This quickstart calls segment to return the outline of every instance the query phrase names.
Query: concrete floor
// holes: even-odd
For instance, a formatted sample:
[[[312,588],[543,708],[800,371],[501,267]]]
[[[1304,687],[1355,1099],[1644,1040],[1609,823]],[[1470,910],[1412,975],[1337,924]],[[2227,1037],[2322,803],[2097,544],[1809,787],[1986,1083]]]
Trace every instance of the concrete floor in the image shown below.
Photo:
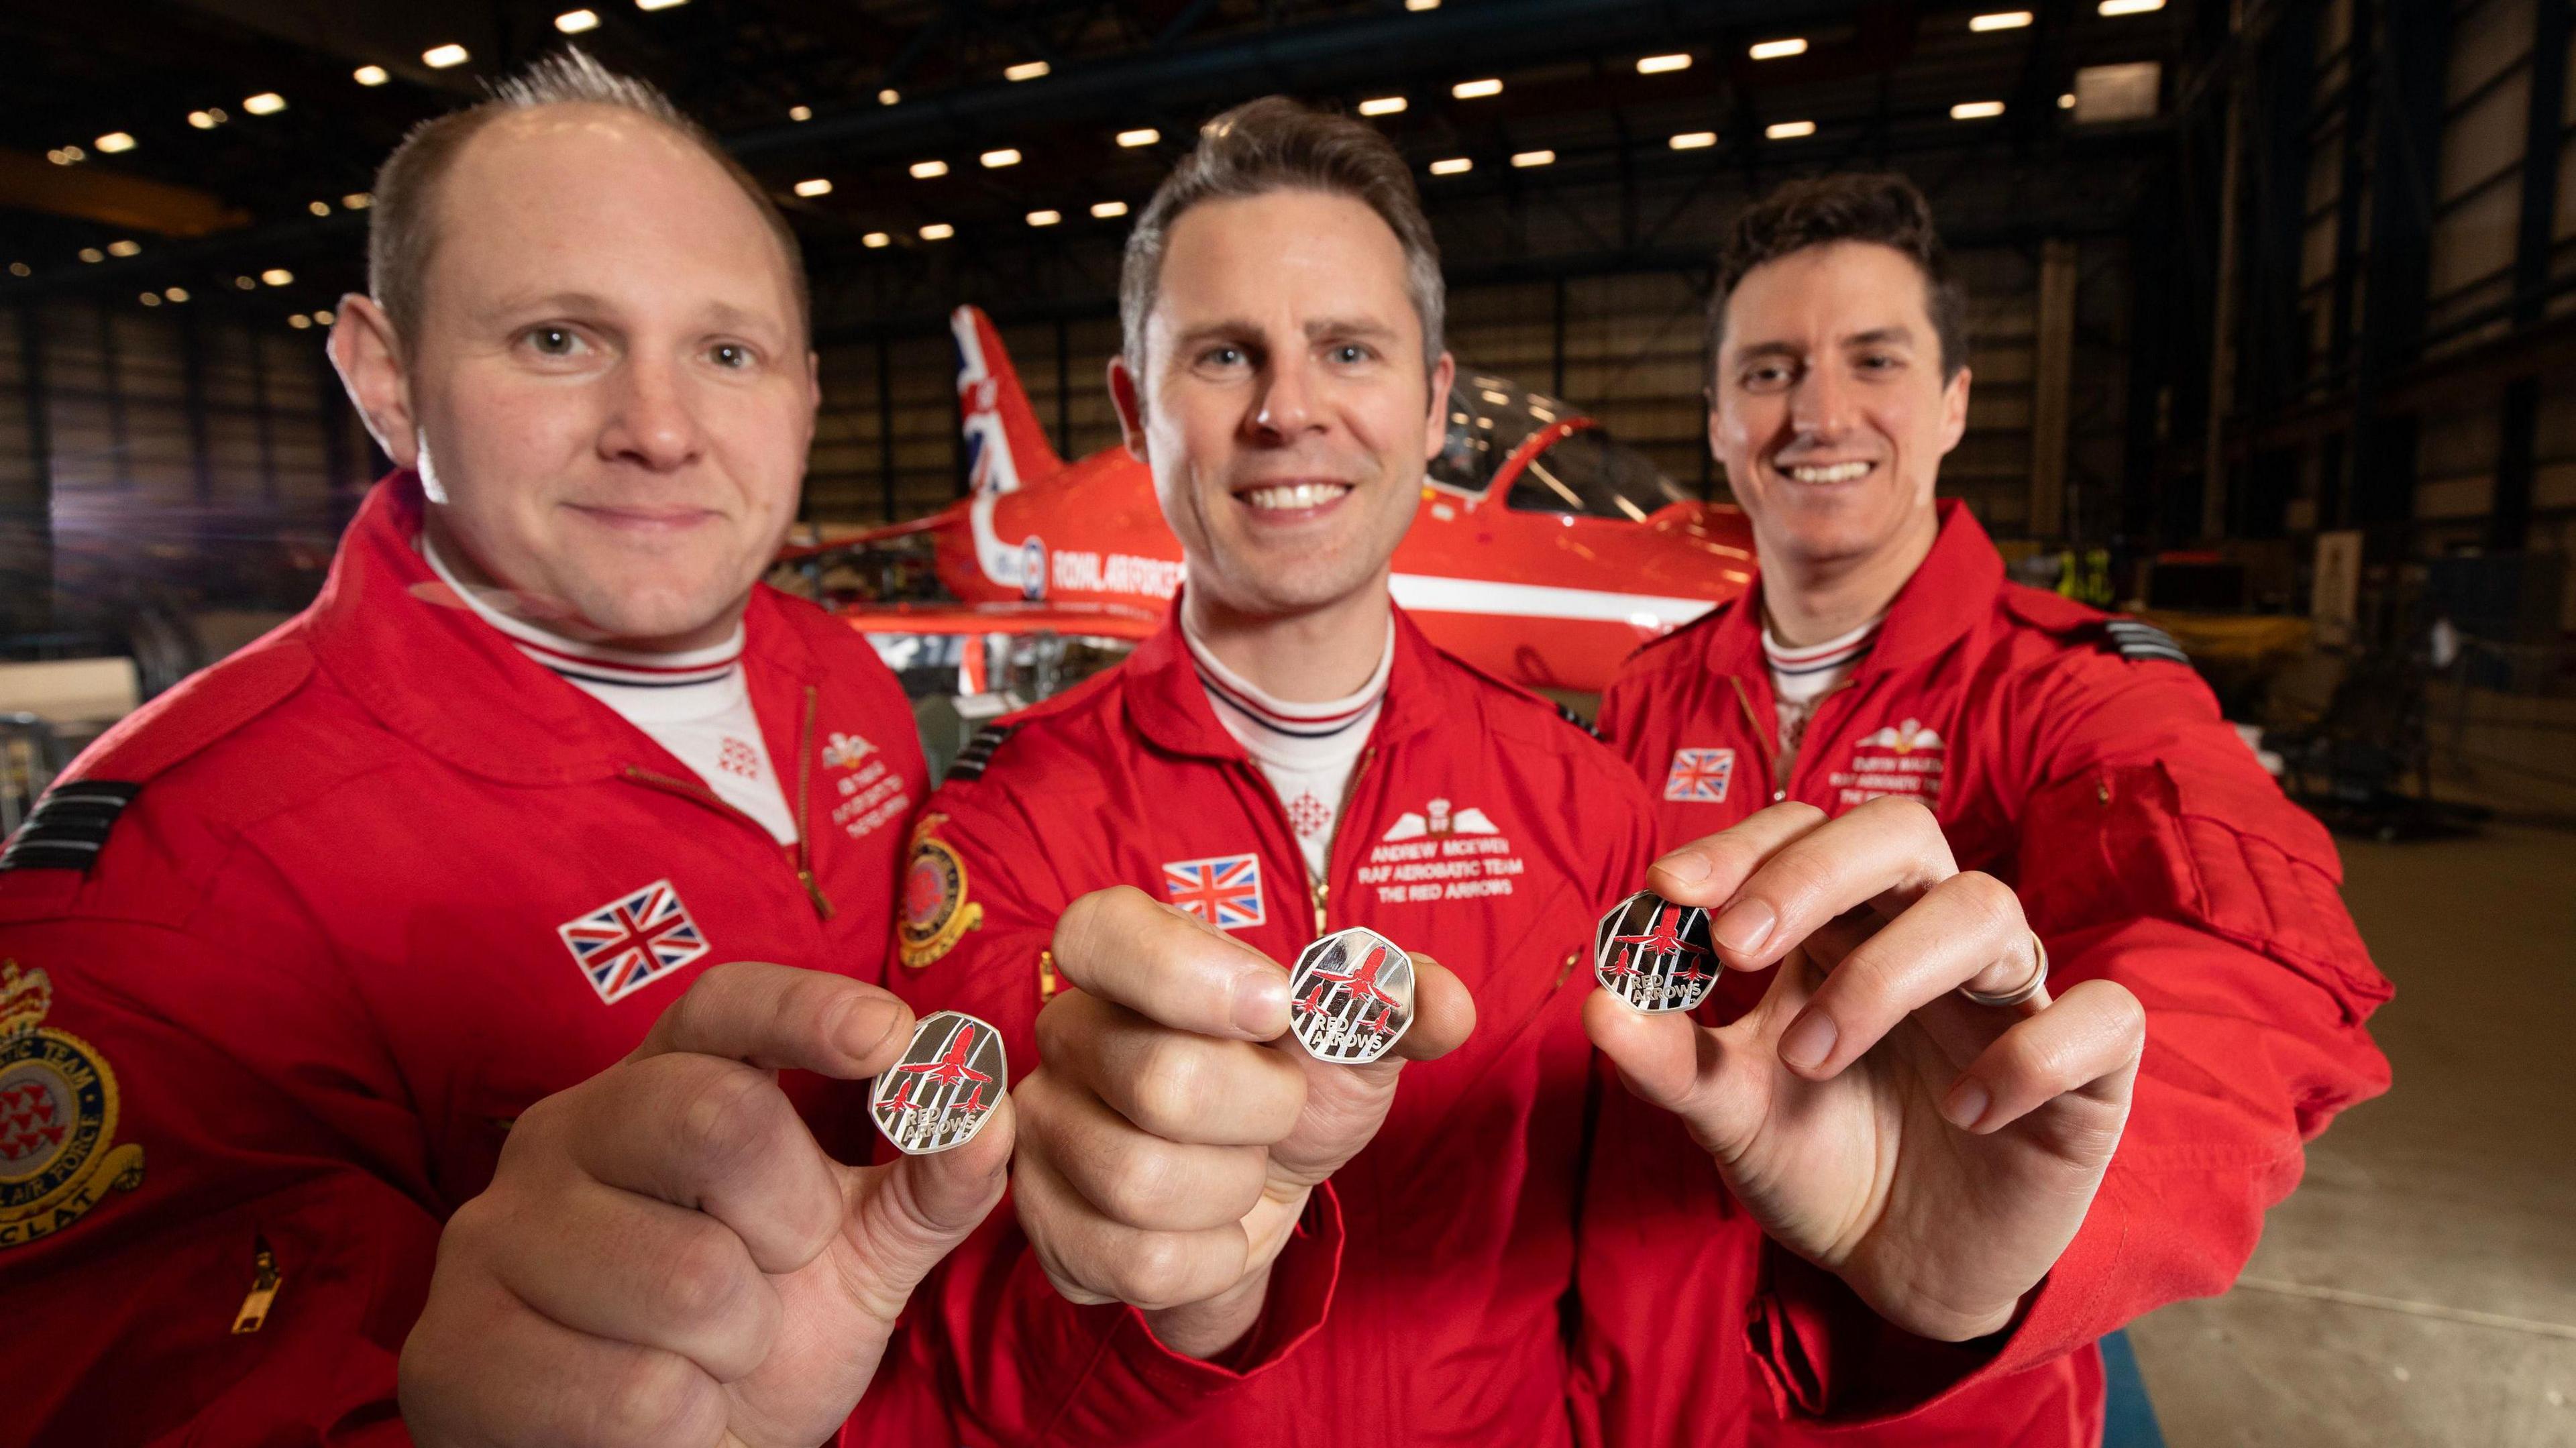
[[[2499,823],[2475,838],[2397,845],[2342,839],[2348,902],[2398,997],[2374,1017],[2374,1033],[2394,1065],[2391,1094],[2348,1112],[2311,1147],[2305,1185],[2271,1215],[2264,1238],[2235,1291],[2220,1299],[2178,1304],[2133,1324],[2129,1332],[2166,1439],[2175,1448],[2215,1445],[2530,1448],[2576,1444],[2576,833]]]

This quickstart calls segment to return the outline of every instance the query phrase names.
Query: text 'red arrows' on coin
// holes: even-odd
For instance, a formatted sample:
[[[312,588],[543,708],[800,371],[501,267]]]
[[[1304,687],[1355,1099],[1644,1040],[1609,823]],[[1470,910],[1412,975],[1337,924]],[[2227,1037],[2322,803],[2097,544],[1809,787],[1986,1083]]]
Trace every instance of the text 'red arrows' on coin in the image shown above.
[[[1596,978],[1601,986],[1638,1010],[1650,1012],[1690,1010],[1704,1001],[1723,971],[1713,947],[1707,910],[1677,905],[1648,890],[1633,894],[1603,917],[1596,933]]]
[[[1324,1062],[1358,1065],[1376,1061],[1395,1045],[1413,1021],[1415,974],[1407,952],[1387,938],[1365,928],[1352,927],[1321,937],[1300,954],[1290,981],[1292,1034],[1311,1055]]]
[[[946,1010],[921,1019],[901,1059],[877,1077],[870,1111],[880,1131],[902,1152],[913,1155],[933,1154],[964,1145],[976,1135],[1002,1099],[1008,1079],[1002,1038],[995,1027],[971,1015]]]

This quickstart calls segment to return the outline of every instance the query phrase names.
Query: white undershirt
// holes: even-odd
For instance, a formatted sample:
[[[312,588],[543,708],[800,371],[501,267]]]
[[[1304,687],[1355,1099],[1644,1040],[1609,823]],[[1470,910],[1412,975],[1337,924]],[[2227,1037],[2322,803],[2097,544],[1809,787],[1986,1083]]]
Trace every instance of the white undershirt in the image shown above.
[[[1289,703],[1268,695],[1217,660],[1183,622],[1183,637],[1219,720],[1261,771],[1285,806],[1311,878],[1321,881],[1327,873],[1330,843],[1348,782],[1381,710],[1393,656],[1393,627],[1390,621],[1385,651],[1366,685],[1346,698],[1318,703]]]
[[[706,648],[670,653],[647,653],[609,648],[560,636],[499,611],[449,568],[423,532],[418,546],[432,569],[480,619],[510,638],[522,653],[619,714],[688,767],[722,801],[752,818],[783,846],[797,842],[797,828],[750,700],[742,660],[746,631],[739,621],[727,641]]]
[[[1839,637],[1813,646],[1792,648],[1779,642],[1766,621],[1762,636],[1763,651],[1770,669],[1778,718],[1780,747],[1775,788],[1786,789],[1807,727],[1821,699],[1851,676],[1858,663],[1871,649],[1884,621],[1884,614]]]

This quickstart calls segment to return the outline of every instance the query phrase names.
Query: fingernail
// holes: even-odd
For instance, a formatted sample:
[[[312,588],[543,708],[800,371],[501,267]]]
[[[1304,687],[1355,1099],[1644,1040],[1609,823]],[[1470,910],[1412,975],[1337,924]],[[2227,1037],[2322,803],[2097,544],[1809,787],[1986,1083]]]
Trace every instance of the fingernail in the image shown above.
[[[1239,977],[1233,993],[1232,1020],[1238,1029],[1257,1039],[1270,1039],[1286,1029],[1289,1006],[1288,977],[1283,971],[1266,968],[1246,969]]]
[[[1990,1094],[1980,1081],[1973,1077],[1966,1077],[1954,1086],[1943,1104],[1942,1113],[1949,1122],[1961,1130],[1971,1130],[1986,1111],[1990,1101]]]
[[[1780,1055],[1788,1064],[1801,1069],[1814,1069],[1831,1054],[1839,1032],[1832,1018],[1826,1013],[1811,1008],[1800,1016],[1784,1034],[1780,1047]]]
[[[1776,913],[1767,903],[1757,899],[1742,900],[1725,910],[1713,924],[1714,939],[1721,947],[1740,954],[1749,954],[1758,950],[1771,934],[1777,923]]]
[[[1706,856],[1695,850],[1683,850],[1666,856],[1655,863],[1673,880],[1682,884],[1693,884],[1705,879],[1711,874],[1711,865]]]
[[[853,1059],[867,1059],[888,1043],[903,1026],[905,1012],[899,1003],[890,999],[867,997],[855,1001],[846,1008],[833,1033],[840,1047]]]

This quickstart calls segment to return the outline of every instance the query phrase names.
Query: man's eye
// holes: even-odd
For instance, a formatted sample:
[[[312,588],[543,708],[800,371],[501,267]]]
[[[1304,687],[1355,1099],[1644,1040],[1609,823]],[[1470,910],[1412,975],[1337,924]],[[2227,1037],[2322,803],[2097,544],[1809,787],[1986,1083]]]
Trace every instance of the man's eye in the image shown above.
[[[1355,364],[1369,360],[1372,355],[1369,349],[1359,344],[1344,343],[1333,348],[1331,354],[1335,361],[1347,365]]]
[[[1208,349],[1202,356],[1203,363],[1220,367],[1229,367],[1241,365],[1246,359],[1245,353],[1241,348],[1229,346],[1221,346]]]
[[[1892,370],[1902,365],[1902,359],[1888,354],[1870,354],[1863,358],[1862,364],[1865,368],[1882,371]]]
[[[542,355],[550,357],[566,357],[574,354],[581,345],[578,336],[569,328],[546,326],[533,329],[525,336],[528,343]]]
[[[754,355],[748,347],[735,343],[722,343],[712,347],[710,357],[721,367],[733,370],[745,369],[754,364]]]

